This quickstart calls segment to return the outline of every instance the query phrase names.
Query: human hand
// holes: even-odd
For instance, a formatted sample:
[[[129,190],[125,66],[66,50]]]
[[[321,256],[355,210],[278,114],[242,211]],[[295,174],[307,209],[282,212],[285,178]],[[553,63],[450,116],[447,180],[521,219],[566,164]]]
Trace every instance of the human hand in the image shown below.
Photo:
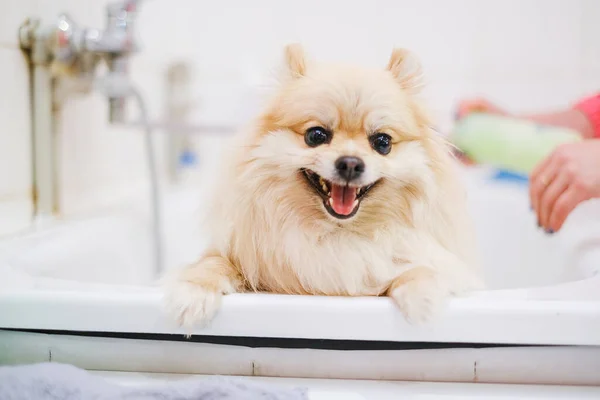
[[[547,233],[553,233],[559,230],[568,216],[577,205],[586,200],[600,197],[600,139],[594,139],[575,143],[571,143],[562,145],[536,167],[530,176],[530,198],[532,207],[535,211],[538,218],[538,224],[545,229]]]
[[[482,98],[476,98],[472,99],[467,99],[460,102],[458,106],[457,113],[457,119],[462,118],[471,113],[476,112],[481,112],[502,115],[508,115],[508,113],[494,104],[487,100]]]

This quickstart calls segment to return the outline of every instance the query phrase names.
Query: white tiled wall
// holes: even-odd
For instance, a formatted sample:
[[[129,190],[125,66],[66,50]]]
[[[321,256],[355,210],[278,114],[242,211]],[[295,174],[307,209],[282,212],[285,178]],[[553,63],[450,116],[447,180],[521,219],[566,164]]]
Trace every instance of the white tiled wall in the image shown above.
[[[105,0],[0,0],[0,127],[0,235],[9,233],[28,227],[32,219],[32,175],[30,105],[28,73],[26,59],[19,48],[17,29],[26,17],[38,17],[44,22],[51,22],[62,12],[68,12],[80,26],[103,27],[105,22]],[[99,93],[88,96],[79,95],[69,98],[62,108],[57,135],[59,198],[60,213],[67,216],[95,210],[142,188],[147,183],[143,138],[139,130],[111,127],[107,121],[107,101]],[[168,42],[157,42],[158,46],[153,46],[145,40],[146,34],[141,33],[144,50],[134,58],[132,76],[147,100],[152,115],[158,117],[160,112],[165,68],[178,55]],[[154,31],[155,23],[170,6],[167,1],[149,1],[140,16],[140,31]],[[177,32],[169,28],[165,31],[172,39]],[[132,119],[136,116],[135,105],[131,103]]]
[[[32,213],[31,143],[28,86],[28,76],[26,60],[18,49],[0,45],[0,193],[0,235],[20,229],[28,225]]]
[[[327,0],[226,0],[209,2],[194,0],[150,0],[141,3],[138,26],[144,50],[133,59],[132,75],[143,91],[154,119],[160,119],[163,111],[164,75],[170,62],[185,61],[194,65],[194,87],[199,99],[195,120],[221,124],[237,123],[241,109],[255,106],[254,102],[245,103],[254,86],[262,82],[264,74],[277,62],[283,44],[300,40],[314,57],[384,66],[393,45],[411,48],[419,54],[424,64],[430,84],[425,94],[442,127],[448,128],[456,99],[471,95],[485,95],[511,110],[528,111],[567,106],[580,96],[600,88],[600,1],[594,0]],[[60,11],[68,11],[81,25],[104,26],[104,0],[0,0],[0,127],[0,234],[26,225],[31,213],[31,172],[28,85],[24,59],[18,49],[16,29],[25,16],[42,16],[48,21]],[[141,133],[135,130],[110,127],[106,121],[106,102],[99,94],[91,97],[73,98],[65,105],[59,135],[61,212],[67,215],[92,210],[142,186],[146,178]],[[202,166],[209,169],[217,155],[218,140],[202,139]]]

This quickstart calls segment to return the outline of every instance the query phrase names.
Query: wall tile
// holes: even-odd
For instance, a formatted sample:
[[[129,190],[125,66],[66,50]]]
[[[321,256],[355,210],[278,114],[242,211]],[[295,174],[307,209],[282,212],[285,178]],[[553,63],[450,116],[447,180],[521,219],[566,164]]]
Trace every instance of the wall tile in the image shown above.
[[[265,72],[280,59],[282,45],[299,40],[316,59],[339,60],[374,66],[384,65],[393,46],[403,46],[414,50],[422,61],[431,87],[428,92],[436,110],[446,121],[452,112],[456,100],[475,91],[487,96],[505,98],[516,107],[549,107],[561,102],[560,98],[578,92],[581,44],[580,27],[582,7],[579,1],[510,0],[506,2],[461,0],[442,2],[431,0],[417,2],[405,0],[397,1],[386,0],[350,2],[306,0],[301,7],[293,7],[289,3],[266,0],[251,2],[230,0],[211,4],[189,3],[189,12],[179,23],[192,27],[185,36],[194,38],[194,46],[187,50],[192,54],[201,78],[215,85],[244,85],[249,78],[243,72],[251,67]],[[503,89],[505,83],[531,81],[543,93],[523,96],[516,90],[507,91]],[[527,98],[533,98],[534,104],[521,104]],[[457,90],[451,93],[438,89],[443,87]],[[220,32],[217,41],[209,32]]]
[[[600,2],[593,0],[582,0],[582,21],[581,25],[582,45],[581,64],[582,74],[587,78],[591,78],[600,75]],[[600,90],[598,86],[595,90]]]
[[[0,139],[0,232],[10,230],[5,226],[13,227],[21,227],[29,221],[31,216],[32,171],[31,150],[31,137],[29,87],[27,68],[25,57],[19,49],[0,48],[0,89]]]
[[[59,135],[59,179],[61,190],[60,210],[63,215],[68,215],[110,205],[130,195],[147,182],[147,165],[144,150],[144,134],[141,129],[110,126],[108,122],[107,100],[98,94],[67,103],[62,111],[62,122]]]
[[[0,65],[0,119],[1,128],[0,133],[0,171],[11,171],[0,179],[0,194],[9,195],[29,195],[31,187],[31,161],[29,153],[31,149],[31,130],[30,119],[29,86],[26,59],[20,50],[12,49],[0,49],[0,57],[3,61]]]
[[[556,76],[573,78],[577,74],[580,62],[579,58],[581,49],[581,31],[577,28],[581,22],[581,6],[579,1],[568,2],[560,0],[509,0],[501,1],[478,2],[478,7],[473,9],[470,17],[477,19],[477,43],[473,61],[477,64],[478,77],[497,78],[528,78],[534,75]]]

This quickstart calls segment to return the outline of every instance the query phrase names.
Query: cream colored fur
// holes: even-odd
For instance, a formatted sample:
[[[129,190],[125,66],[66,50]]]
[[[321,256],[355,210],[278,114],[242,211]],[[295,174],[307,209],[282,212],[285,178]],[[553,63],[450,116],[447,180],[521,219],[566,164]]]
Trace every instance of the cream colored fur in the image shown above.
[[[167,280],[165,301],[169,312],[180,324],[188,327],[209,321],[217,310],[222,295],[242,291],[264,291],[274,293],[351,296],[391,295],[409,321],[416,322],[428,320],[449,297],[482,287],[475,260],[473,237],[462,186],[456,175],[455,165],[446,142],[429,128],[430,122],[416,100],[421,74],[419,64],[403,49],[394,49],[387,68],[379,70],[310,62],[299,45],[289,45],[285,52],[285,70],[271,101],[252,125],[235,139],[214,195],[214,202],[208,212],[213,245],[197,263],[173,272]],[[359,156],[367,163],[361,186],[383,179],[362,201],[357,214],[349,220],[337,220],[326,213],[322,201],[298,171],[307,167],[327,179],[334,179],[334,161],[342,155]],[[333,131],[332,143],[311,148],[304,143],[305,130],[317,124]],[[367,135],[375,132],[387,132],[393,139],[392,151],[387,157],[376,153],[370,146]]]

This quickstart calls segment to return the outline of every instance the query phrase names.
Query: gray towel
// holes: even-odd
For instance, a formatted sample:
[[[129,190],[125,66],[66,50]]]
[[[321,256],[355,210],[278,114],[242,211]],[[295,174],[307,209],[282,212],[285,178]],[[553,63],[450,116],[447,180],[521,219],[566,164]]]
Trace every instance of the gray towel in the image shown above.
[[[230,400],[307,400],[307,392],[303,389],[284,389],[265,384],[250,383],[239,379],[220,377],[201,379],[190,378],[162,384],[154,384],[137,387],[114,384],[73,366],[59,363],[42,363],[29,365],[8,367],[0,367],[0,400],[7,400]]]

